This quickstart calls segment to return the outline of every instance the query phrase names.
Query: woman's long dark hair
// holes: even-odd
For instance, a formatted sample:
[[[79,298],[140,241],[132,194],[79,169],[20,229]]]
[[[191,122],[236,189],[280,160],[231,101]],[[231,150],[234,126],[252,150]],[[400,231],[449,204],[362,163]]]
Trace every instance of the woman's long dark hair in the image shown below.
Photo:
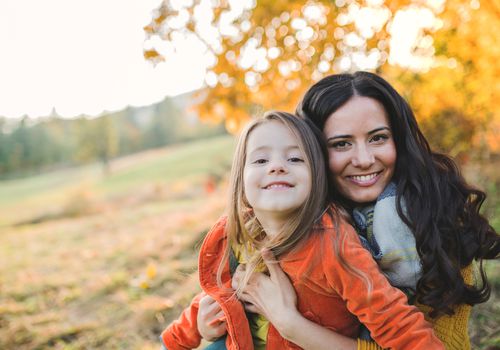
[[[296,112],[300,116],[311,119],[322,131],[328,117],[354,96],[361,96],[375,99],[383,105],[388,115],[397,151],[397,157],[395,173],[393,180],[397,185],[397,210],[400,217],[411,229],[415,237],[417,250],[421,260],[423,273],[417,285],[417,301],[432,307],[431,317],[444,313],[452,315],[454,306],[463,303],[474,305],[488,300],[491,290],[482,265],[482,260],[497,258],[500,253],[500,237],[488,222],[479,212],[486,197],[485,193],[468,185],[453,160],[446,155],[433,152],[419,128],[413,112],[407,103],[389,83],[379,76],[366,72],[357,72],[353,74],[339,74],[326,77],[312,86],[306,93]],[[479,261],[480,281],[475,285],[469,285],[465,283],[460,271],[475,259]],[[406,204],[406,215],[402,209],[401,198]],[[332,195],[338,199],[340,195],[336,189]]]

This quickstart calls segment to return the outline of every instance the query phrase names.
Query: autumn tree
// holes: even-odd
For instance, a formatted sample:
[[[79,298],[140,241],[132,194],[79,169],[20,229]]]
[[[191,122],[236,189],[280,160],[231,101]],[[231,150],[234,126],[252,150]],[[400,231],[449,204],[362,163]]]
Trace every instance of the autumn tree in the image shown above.
[[[76,157],[79,161],[83,161],[97,159],[101,162],[103,168],[103,172],[107,174],[110,169],[110,161],[118,153],[118,138],[116,125],[112,114],[107,114],[95,119],[80,118],[78,121],[77,152]]]
[[[196,110],[202,119],[225,122],[228,130],[235,131],[252,115],[260,110],[275,109],[293,110],[306,88],[326,75],[345,71],[370,70],[384,75],[409,99],[424,127],[437,147],[456,155],[472,145],[487,144],[489,149],[500,150],[497,135],[487,131],[499,125],[500,116],[496,102],[500,90],[497,77],[500,52],[494,44],[499,38],[499,1],[457,0],[367,0],[303,1],[263,0],[259,1],[199,0],[182,1],[164,0],[154,13],[152,20],[145,30],[152,42],[160,44],[150,46],[143,52],[146,58],[156,63],[168,58],[161,47],[161,43],[175,43],[180,38],[193,37],[204,43],[208,54],[213,55],[213,65],[208,67],[206,77],[206,88],[201,91],[201,99]]]

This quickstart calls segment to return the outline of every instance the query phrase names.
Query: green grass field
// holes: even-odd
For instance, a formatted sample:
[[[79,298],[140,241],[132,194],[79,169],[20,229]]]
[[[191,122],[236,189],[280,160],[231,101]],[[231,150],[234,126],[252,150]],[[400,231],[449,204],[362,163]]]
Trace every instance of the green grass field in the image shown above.
[[[0,182],[0,349],[159,349],[158,336],[163,328],[175,318],[198,290],[196,267],[197,249],[206,232],[224,210],[228,173],[235,141],[229,135],[142,153],[114,160],[109,174],[104,174],[99,164],[64,170],[24,179]],[[494,262],[487,265],[494,287],[494,294],[489,302],[474,309],[474,316],[470,324],[470,332],[476,349],[500,345],[499,321],[500,303],[497,293],[500,287],[499,263]],[[488,209],[497,215],[497,206]]]

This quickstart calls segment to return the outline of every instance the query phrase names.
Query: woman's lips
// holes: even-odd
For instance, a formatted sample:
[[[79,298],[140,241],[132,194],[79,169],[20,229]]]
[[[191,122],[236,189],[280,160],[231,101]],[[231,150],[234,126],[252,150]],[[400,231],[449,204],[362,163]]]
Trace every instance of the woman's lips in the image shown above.
[[[370,186],[376,183],[380,177],[380,174],[383,172],[382,171],[376,172],[364,175],[353,175],[347,176],[347,179],[351,182],[359,186],[366,187]]]

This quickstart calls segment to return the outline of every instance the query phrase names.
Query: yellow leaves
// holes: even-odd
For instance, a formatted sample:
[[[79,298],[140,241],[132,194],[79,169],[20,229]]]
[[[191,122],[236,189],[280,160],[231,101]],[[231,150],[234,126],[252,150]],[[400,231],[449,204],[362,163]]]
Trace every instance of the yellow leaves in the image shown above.
[[[489,126],[489,127],[486,133],[485,138],[488,146],[491,151],[498,153],[500,153],[500,117],[497,115],[496,119],[493,120]]]
[[[153,26],[151,25],[146,25],[148,26],[144,26],[143,29],[147,34],[154,34],[155,30]]]
[[[246,124],[251,119],[248,115],[248,114],[243,111],[239,110],[235,110],[230,117],[226,118],[225,124],[226,128],[230,133],[235,134],[236,134],[243,129],[243,128]]]
[[[213,27],[220,35],[213,38],[217,44],[215,65],[210,68],[209,85],[194,107],[200,118],[213,123],[224,122],[230,133],[237,133],[255,113],[271,109],[280,109],[293,112],[305,89],[325,75],[346,70],[364,69],[353,64],[353,54],[379,52],[381,58],[376,61],[377,69],[408,99],[420,121],[433,125],[452,125],[451,129],[435,134],[437,143],[452,145],[458,142],[461,146],[452,148],[461,150],[474,145],[474,134],[488,129],[488,123],[500,116],[500,84],[497,78],[500,74],[500,48],[497,44],[500,27],[499,11],[489,2],[483,0],[478,8],[468,0],[447,0],[441,8],[430,8],[443,24],[424,32],[429,43],[426,47],[437,54],[435,64],[427,73],[415,73],[389,64],[384,57],[388,52],[391,35],[386,24],[391,24],[397,11],[419,2],[404,0],[388,0],[379,6],[387,17],[379,25],[372,28],[374,32],[362,39],[360,45],[350,45],[346,35],[353,34],[362,37],[355,19],[340,21],[355,7],[360,11],[366,6],[373,6],[364,1],[338,1],[260,0],[253,9],[247,9],[233,23],[237,35],[230,37],[221,32],[220,20],[227,9],[227,2],[220,3],[213,11]],[[176,14],[167,12],[169,0],[164,0],[151,24],[143,29],[149,34],[160,34],[167,41],[172,29],[167,27],[168,19]],[[193,8],[189,8],[190,17],[182,29],[203,38],[191,15]],[[145,58],[154,62],[164,58],[154,49],[144,51]],[[312,19],[306,12],[316,5],[316,19]],[[255,59],[243,59],[246,51],[254,51]],[[450,118],[461,122],[457,124],[436,120],[440,118]],[[457,140],[461,135],[467,135],[467,140]],[[341,58],[346,58],[347,65],[341,65]],[[450,130],[453,128],[470,128],[466,130]],[[496,145],[494,138],[488,145]]]
[[[152,262],[151,262],[146,266],[146,270],[133,280],[132,281],[131,285],[142,289],[148,289],[150,288],[153,281],[157,276],[158,272],[156,263]]]
[[[151,280],[155,278],[157,274],[157,269],[156,264],[152,263],[149,263],[146,269],[146,277]]]
[[[143,51],[144,58],[147,60],[150,60],[154,62],[164,61],[164,57],[159,54],[155,49],[149,49]]]

